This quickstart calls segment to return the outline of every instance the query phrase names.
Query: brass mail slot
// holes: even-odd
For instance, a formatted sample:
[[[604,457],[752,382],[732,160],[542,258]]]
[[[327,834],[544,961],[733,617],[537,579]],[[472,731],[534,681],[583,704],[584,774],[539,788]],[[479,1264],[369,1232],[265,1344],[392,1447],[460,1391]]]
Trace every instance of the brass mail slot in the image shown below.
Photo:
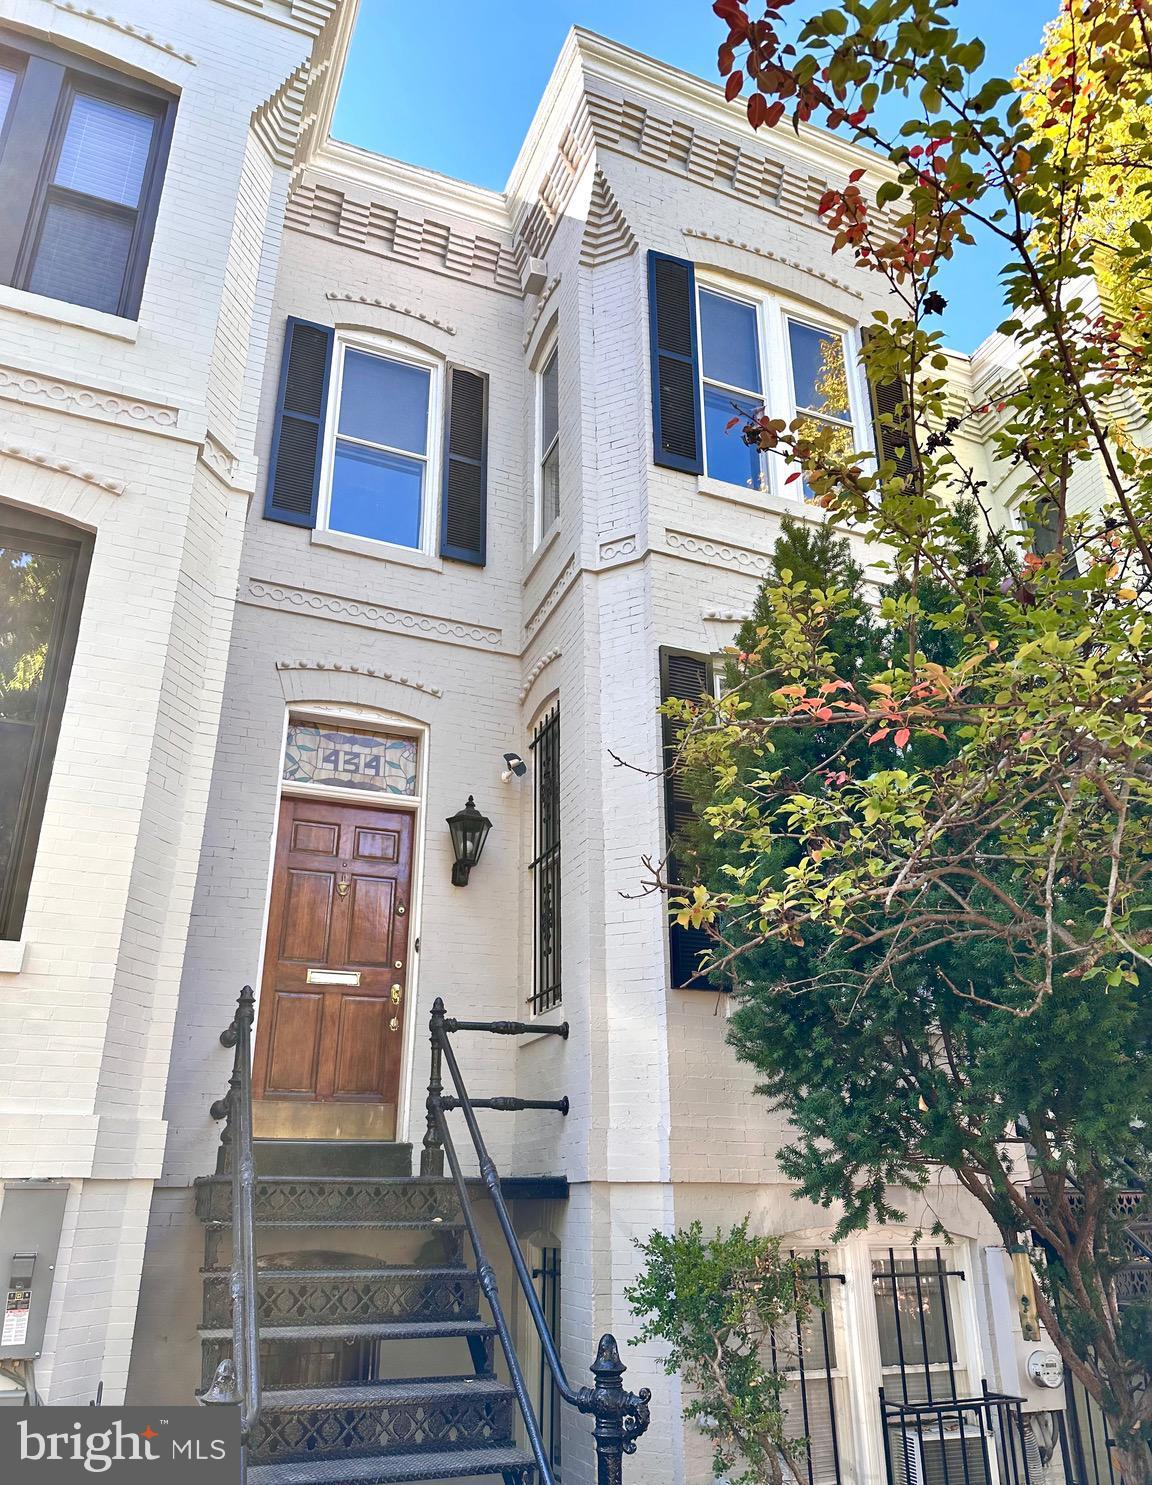
[[[344,971],[310,968],[307,972],[307,984],[360,986],[361,976],[360,971]]]

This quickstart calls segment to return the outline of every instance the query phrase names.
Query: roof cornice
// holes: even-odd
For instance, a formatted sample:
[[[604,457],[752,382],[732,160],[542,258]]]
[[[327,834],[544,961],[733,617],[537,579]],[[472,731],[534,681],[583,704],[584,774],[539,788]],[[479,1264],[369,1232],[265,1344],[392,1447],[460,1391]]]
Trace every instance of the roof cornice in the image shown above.
[[[511,230],[504,193],[476,186],[425,168],[387,157],[348,143],[329,138],[310,162],[312,172],[335,176],[344,184],[353,183],[395,196],[424,210],[432,208],[458,216],[503,235]]]

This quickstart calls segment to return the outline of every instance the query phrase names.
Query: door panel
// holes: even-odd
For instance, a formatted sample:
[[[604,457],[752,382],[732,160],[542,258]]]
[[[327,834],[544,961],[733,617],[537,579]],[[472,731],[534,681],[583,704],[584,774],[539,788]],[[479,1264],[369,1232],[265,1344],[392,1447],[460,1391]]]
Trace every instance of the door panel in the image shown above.
[[[390,1003],[380,997],[359,999],[347,995],[342,1001],[338,1059],[335,1072],[334,1091],[336,1097],[372,1097],[379,1086],[383,1075],[383,1052],[386,1042]]]
[[[288,871],[286,886],[287,901],[285,907],[279,954],[281,962],[306,962],[310,964],[323,964],[327,960],[335,882],[332,872],[304,872]]]
[[[254,1062],[255,1124],[257,1134],[326,1137],[393,1137],[400,1070],[404,998],[406,994],[414,816],[410,812],[308,799],[284,799],[281,809]]]
[[[289,1094],[315,1096],[318,1064],[319,1035],[323,1012],[323,997],[319,994],[300,994],[288,992],[277,995],[273,1011],[272,1054],[268,1068],[267,1089],[282,1095]]]

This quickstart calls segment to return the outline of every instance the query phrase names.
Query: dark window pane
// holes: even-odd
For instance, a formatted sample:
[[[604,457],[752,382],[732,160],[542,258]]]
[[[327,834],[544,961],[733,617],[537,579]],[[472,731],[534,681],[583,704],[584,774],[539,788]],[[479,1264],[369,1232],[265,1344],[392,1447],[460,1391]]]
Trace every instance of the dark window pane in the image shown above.
[[[121,214],[79,202],[52,200],[48,205],[28,285],[30,291],[114,314],[118,313],[135,224]]]
[[[419,454],[426,452],[430,374],[426,369],[349,349],[345,355],[338,431],[351,437]]]
[[[420,546],[423,462],[339,441],[336,446],[329,519],[329,529],[414,548]]]
[[[16,546],[0,545],[0,719],[10,722],[34,722],[38,716],[56,610],[67,565],[64,557],[27,550]]]
[[[22,809],[29,786],[29,766],[40,732],[48,702],[46,682],[56,633],[58,612],[70,565],[64,557],[32,551],[16,545],[0,545],[0,901],[8,900],[8,875],[14,864]]]
[[[729,391],[706,386],[704,392],[704,420],[708,475],[715,479],[757,489],[761,486],[762,460],[759,451],[744,444],[742,436],[743,421],[753,416],[757,409],[756,404],[738,401]],[[743,420],[729,431],[726,425],[736,416]]]
[[[797,407],[820,412],[846,421],[850,415],[847,373],[842,336],[789,320],[788,325],[794,384]]]
[[[700,292],[700,313],[704,377],[745,390],[759,392],[761,387],[756,314],[754,307],[716,294]]]
[[[15,89],[18,74],[11,69],[0,67],[0,130],[2,130]]]
[[[103,99],[80,94],[74,98],[54,177],[56,185],[126,206],[136,207],[139,203],[156,122],[153,115],[130,109]]]
[[[541,374],[541,446],[542,452],[547,450],[558,432],[558,384],[557,353],[554,351]]]

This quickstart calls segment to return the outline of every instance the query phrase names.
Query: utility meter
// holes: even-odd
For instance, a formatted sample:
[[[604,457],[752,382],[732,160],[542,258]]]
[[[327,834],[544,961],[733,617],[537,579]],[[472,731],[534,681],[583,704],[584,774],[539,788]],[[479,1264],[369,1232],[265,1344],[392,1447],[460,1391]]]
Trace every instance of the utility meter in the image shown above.
[[[1040,1349],[1030,1352],[1027,1361],[1027,1372],[1031,1381],[1039,1386],[1051,1389],[1060,1388],[1064,1379],[1064,1369],[1062,1360],[1057,1352],[1051,1349]]]

